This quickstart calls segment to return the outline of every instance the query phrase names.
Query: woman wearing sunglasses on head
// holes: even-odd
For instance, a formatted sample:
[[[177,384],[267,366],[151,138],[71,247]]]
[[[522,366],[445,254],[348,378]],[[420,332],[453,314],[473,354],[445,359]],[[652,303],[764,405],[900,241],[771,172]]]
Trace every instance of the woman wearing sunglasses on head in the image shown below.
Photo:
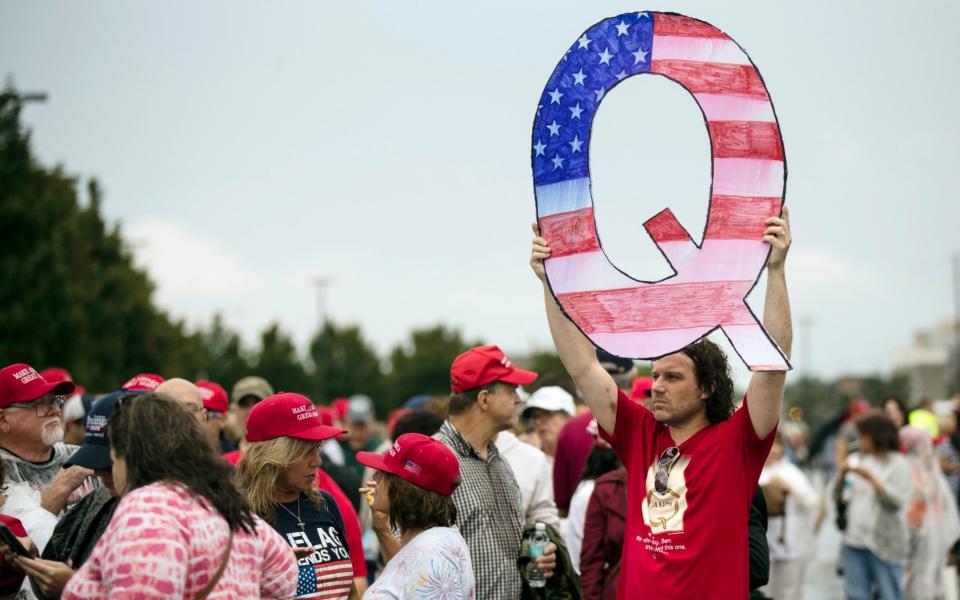
[[[61,597],[71,600],[119,597],[156,598],[292,598],[295,588],[296,566],[293,554],[271,527],[258,518],[231,481],[228,468],[209,443],[197,420],[181,403],[160,393],[121,398],[109,419],[107,432],[110,444],[114,485],[122,496],[111,521],[87,561],[68,582]]]
[[[353,581],[354,573],[342,517],[333,496],[316,488],[317,471],[321,464],[320,452],[324,441],[346,432],[342,429],[323,425],[317,409],[307,397],[292,393],[278,393],[256,404],[250,412],[246,422],[246,439],[248,444],[238,465],[240,484],[255,511],[278,531],[297,555],[299,562],[296,596],[341,600],[360,598]]]
[[[400,534],[400,549],[389,559],[384,570],[364,596],[364,600],[422,599],[445,598],[452,600],[473,600],[475,596],[475,582],[467,543],[455,527],[456,511],[452,495],[460,482],[458,461],[452,452],[441,442],[417,433],[400,435],[385,455],[361,452],[356,455],[359,463],[378,470],[365,493],[372,493],[372,510],[387,515],[390,526]]]

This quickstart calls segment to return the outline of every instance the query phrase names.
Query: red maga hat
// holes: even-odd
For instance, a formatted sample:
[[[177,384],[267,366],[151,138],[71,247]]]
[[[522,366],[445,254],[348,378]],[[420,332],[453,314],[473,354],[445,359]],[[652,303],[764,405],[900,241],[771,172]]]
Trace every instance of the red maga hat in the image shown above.
[[[337,420],[344,422],[349,402],[349,398],[336,398],[331,403],[330,408]]]
[[[121,390],[128,391],[141,391],[152,392],[161,384],[166,380],[160,375],[149,373],[141,373],[133,377],[121,386]]]
[[[458,393],[480,387],[496,381],[518,385],[528,385],[537,379],[537,373],[516,368],[507,358],[499,347],[491,345],[473,348],[459,355],[453,362],[451,366],[451,388],[454,393]]]
[[[74,383],[75,387],[70,396],[78,395],[82,396],[85,392],[85,388],[76,384],[71,375],[66,369],[56,367],[52,367],[40,371],[40,375],[49,383],[58,383],[64,381],[69,381]]]
[[[438,440],[416,433],[407,433],[399,437],[384,455],[367,452],[357,452],[356,459],[359,463],[372,468],[395,475],[421,488],[449,497],[455,490],[455,484],[460,472],[459,462],[451,450]]]
[[[64,395],[71,394],[75,388],[74,382],[70,381],[48,382],[32,367],[23,363],[16,363],[0,369],[0,408],[5,408],[14,403],[31,402],[49,394]]]
[[[324,425],[317,409],[307,397],[299,394],[282,392],[269,397],[258,403],[251,410],[246,420],[247,442],[260,442],[286,436],[299,439],[320,441],[332,438],[347,432],[343,429]]]
[[[199,391],[205,409],[222,413],[227,412],[229,403],[228,396],[224,388],[215,382],[203,380],[195,382],[195,384]]]
[[[334,414],[332,410],[328,407],[318,406],[317,408],[321,421],[324,426],[334,426]]]
[[[48,382],[73,381],[71,374],[65,369],[57,367],[51,367],[40,371],[40,375]]]

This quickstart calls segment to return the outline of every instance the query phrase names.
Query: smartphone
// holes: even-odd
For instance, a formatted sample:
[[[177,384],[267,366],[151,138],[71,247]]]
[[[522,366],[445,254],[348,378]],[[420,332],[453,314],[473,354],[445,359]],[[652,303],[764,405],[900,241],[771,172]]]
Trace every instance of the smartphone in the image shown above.
[[[0,522],[0,541],[9,547],[13,553],[23,556],[30,557],[31,555],[23,545],[15,534],[4,524]]]

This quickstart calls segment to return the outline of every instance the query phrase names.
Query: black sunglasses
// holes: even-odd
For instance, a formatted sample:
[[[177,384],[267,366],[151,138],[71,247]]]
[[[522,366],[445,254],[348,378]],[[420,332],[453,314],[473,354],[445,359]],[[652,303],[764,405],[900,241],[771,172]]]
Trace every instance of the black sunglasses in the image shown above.
[[[657,471],[655,475],[655,489],[657,493],[662,494],[668,490],[669,476],[670,471],[680,456],[680,451],[678,447],[674,446],[664,450],[657,462]]]

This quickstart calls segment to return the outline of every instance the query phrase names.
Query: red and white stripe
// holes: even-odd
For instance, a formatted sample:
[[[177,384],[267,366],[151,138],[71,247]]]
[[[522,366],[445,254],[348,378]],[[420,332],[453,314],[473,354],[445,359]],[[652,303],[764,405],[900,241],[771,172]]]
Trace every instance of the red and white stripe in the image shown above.
[[[713,164],[712,195],[707,228],[700,249],[670,212],[664,210],[644,225],[678,273],[664,282],[638,282],[617,270],[603,254],[598,239],[587,178],[536,187],[541,232],[553,249],[546,268],[551,287],[565,310],[592,340],[611,352],[632,357],[653,357],[677,350],[721,324],[743,358],[755,369],[783,369],[789,366],[742,302],[763,266],[769,248],[761,240],[766,217],[779,215],[784,189],[785,164],[781,137],[775,114],[762,78],[741,48],[722,31],[706,23],[678,15],[655,13],[650,72],[663,75],[681,84],[695,97],[707,120]]]
[[[308,598],[315,598],[325,600],[346,600],[349,596],[353,582],[353,569],[352,564],[348,559],[314,566],[317,582],[318,592],[301,597]]]

